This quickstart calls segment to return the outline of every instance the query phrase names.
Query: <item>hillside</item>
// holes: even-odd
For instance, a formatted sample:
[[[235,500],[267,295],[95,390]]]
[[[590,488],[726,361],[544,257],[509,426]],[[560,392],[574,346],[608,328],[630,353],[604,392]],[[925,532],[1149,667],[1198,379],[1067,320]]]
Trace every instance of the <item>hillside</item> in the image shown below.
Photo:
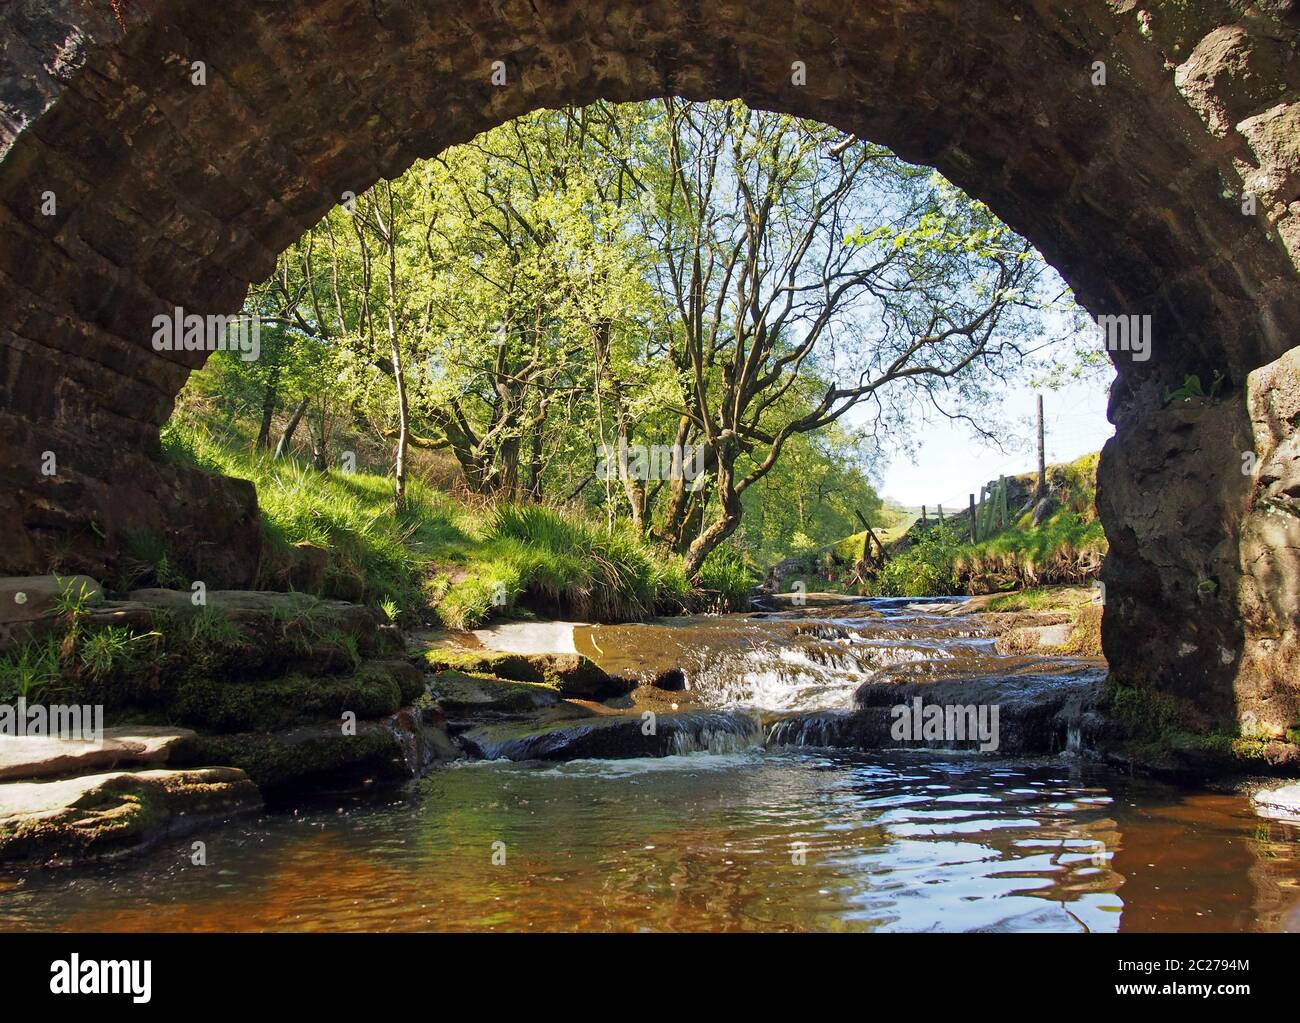
[[[942,525],[935,520],[913,523],[903,536],[888,548],[888,563],[869,583],[870,590],[881,595],[918,595],[934,593],[991,593],[1046,584],[1084,583],[1096,578],[1108,547],[1095,509],[1097,452],[1073,461],[1047,467],[1047,495],[1041,500],[1035,498],[1036,472],[1007,478],[1008,524],[971,544],[970,510],[946,517]],[[985,520],[987,502],[976,506],[977,521]]]

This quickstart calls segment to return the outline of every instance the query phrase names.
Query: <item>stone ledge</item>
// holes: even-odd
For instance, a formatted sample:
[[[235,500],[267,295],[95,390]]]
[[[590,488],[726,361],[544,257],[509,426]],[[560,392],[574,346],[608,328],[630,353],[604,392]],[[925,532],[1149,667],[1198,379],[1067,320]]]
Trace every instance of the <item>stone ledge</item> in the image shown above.
[[[113,859],[139,851],[167,837],[183,834],[227,818],[261,809],[260,793],[242,770],[224,767],[188,770],[157,770],[112,772],[56,781],[15,782],[0,786],[0,861],[58,864],[95,859]]]

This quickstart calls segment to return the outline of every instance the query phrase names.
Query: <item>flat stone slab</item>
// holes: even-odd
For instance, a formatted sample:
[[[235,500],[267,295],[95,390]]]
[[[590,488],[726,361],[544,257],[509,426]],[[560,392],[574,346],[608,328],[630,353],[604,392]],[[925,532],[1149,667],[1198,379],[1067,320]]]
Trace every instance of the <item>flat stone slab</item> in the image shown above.
[[[485,724],[461,734],[460,741],[472,754],[487,759],[529,760],[620,759],[680,755],[694,752],[731,753],[763,744],[762,721],[756,713],[737,711],[685,711],[655,715],[653,722],[638,713],[581,717],[555,716],[533,722]]]
[[[485,629],[475,630],[473,634],[486,650],[526,655],[547,654],[577,654],[573,631],[583,623],[559,622],[523,622],[519,623],[503,623]]]
[[[486,714],[513,715],[530,714],[540,709],[555,706],[560,702],[560,693],[556,687],[542,683],[515,681],[497,678],[477,677],[455,670],[447,670],[428,676],[429,691],[446,714],[454,718],[480,716]]]
[[[1031,626],[1023,626],[1012,629],[997,638],[996,649],[1002,653],[1026,652],[1064,646],[1069,642],[1073,627],[1068,623]]]
[[[194,734],[191,730],[156,726],[124,726],[105,729],[103,742],[97,742],[45,736],[0,736],[0,782],[6,782],[100,771],[123,765],[157,765],[165,763],[178,743]]]
[[[85,593],[88,602],[93,603],[103,598],[99,582],[90,577],[82,575],[57,576],[46,575],[42,576],[0,577],[0,623],[32,621],[53,612],[58,598],[67,588],[76,593]]]
[[[221,767],[186,770],[117,771],[52,781],[11,782],[0,786],[0,862],[23,862],[52,864],[115,858],[140,850],[165,837],[188,832],[212,822],[261,809],[261,794],[241,769]]]
[[[1300,821],[1300,782],[1257,791],[1251,796],[1256,812],[1263,816],[1275,819],[1294,821]]]

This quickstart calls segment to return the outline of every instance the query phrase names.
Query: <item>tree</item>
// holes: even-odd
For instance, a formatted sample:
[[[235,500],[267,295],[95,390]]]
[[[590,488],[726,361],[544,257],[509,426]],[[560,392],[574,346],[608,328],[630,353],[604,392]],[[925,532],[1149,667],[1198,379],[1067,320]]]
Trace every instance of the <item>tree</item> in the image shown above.
[[[923,171],[903,164],[886,151],[809,122],[747,109],[737,102],[689,106],[666,100],[660,160],[649,175],[657,188],[644,223],[658,250],[656,276],[674,317],[672,358],[681,382],[681,436],[705,445],[714,517],[688,543],[684,527],[702,502],[679,487],[670,497],[663,536],[684,550],[688,572],[697,573],[705,558],[740,526],[744,493],[772,471],[792,437],[823,429],[868,402],[879,428],[887,427],[906,404],[960,396],[962,386],[1012,371],[1029,350],[1035,287],[1044,268],[1030,247],[978,205]]]

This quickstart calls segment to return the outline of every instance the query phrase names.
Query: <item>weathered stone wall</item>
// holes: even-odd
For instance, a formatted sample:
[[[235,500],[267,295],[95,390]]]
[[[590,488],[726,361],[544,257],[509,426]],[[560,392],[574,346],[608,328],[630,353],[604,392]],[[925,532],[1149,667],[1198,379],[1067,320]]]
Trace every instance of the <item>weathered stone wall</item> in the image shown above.
[[[0,8],[0,394],[0,532],[18,539],[0,548],[0,572],[41,572],[53,558],[101,575],[134,519],[147,520],[181,545],[228,551],[216,585],[246,584],[258,554],[256,540],[237,542],[255,508],[249,496],[156,461],[157,431],[197,356],[152,351],[150,319],[177,304],[196,313],[232,311],[284,247],[350,191],[536,106],[677,94],[690,98],[730,96],[830,122],[936,166],[1038,244],[1092,312],[1153,316],[1153,357],[1141,363],[1120,355],[1110,414],[1118,430],[1099,472],[1103,518],[1114,545],[1107,571],[1106,651],[1119,674],[1189,695],[1223,719],[1248,711],[1270,728],[1297,717],[1294,656],[1272,637],[1296,630],[1295,604],[1276,600],[1276,573],[1251,552],[1277,535],[1254,526],[1261,506],[1279,507],[1273,470],[1243,474],[1241,452],[1283,449],[1295,430],[1265,443],[1245,406],[1248,374],[1281,358],[1300,338],[1299,8],[1295,0],[1136,3],[1132,0],[590,0],[476,3],[453,0],[251,0],[218,4],[164,0],[16,0]],[[1226,381],[1217,403],[1166,409],[1161,394],[1195,372],[1208,382],[1217,370]],[[508,85],[490,85],[491,61],[506,62]],[[39,474],[44,451],[58,455],[58,476]],[[191,61],[206,62],[207,85],[191,84]],[[807,63],[807,85],[791,84],[794,60]],[[1106,85],[1091,83],[1096,60],[1106,62]],[[40,213],[45,192],[58,197],[54,216]],[[1245,193],[1256,195],[1256,213],[1242,214]]]

